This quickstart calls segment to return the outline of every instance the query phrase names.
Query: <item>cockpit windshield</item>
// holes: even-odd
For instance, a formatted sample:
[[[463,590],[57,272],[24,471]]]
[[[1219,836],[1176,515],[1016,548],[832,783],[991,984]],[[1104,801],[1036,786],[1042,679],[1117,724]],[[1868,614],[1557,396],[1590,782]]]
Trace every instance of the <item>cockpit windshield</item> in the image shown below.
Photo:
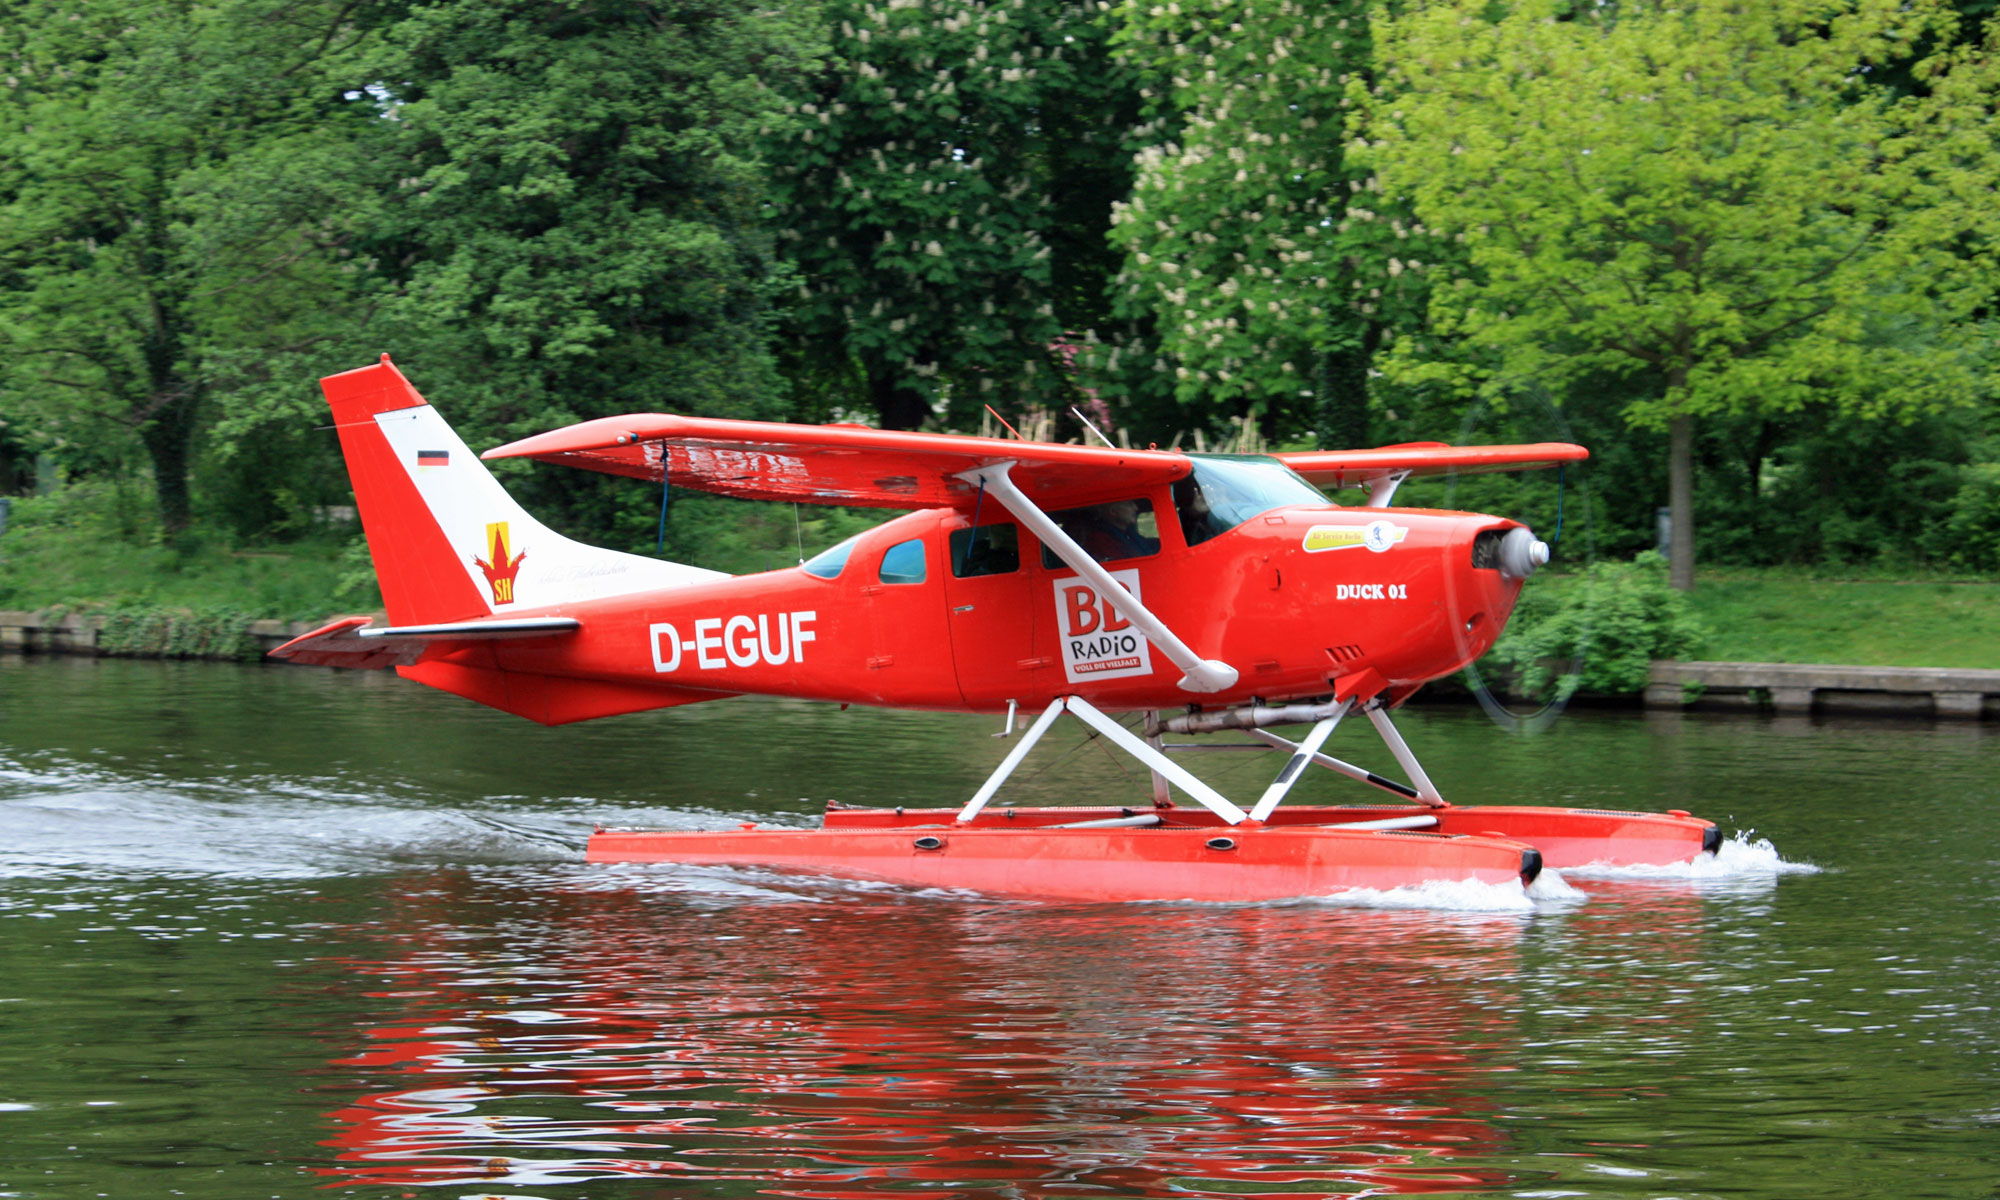
[[[1276,459],[1259,456],[1192,455],[1193,473],[1173,484],[1173,496],[1187,545],[1198,545],[1264,513],[1284,506],[1328,504],[1323,494]]]

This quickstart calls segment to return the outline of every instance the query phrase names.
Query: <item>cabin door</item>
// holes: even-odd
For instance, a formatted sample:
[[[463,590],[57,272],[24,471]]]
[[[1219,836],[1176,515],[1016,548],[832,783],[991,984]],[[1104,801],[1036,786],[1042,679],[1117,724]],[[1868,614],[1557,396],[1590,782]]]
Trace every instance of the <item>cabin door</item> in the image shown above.
[[[953,660],[966,704],[986,709],[1003,708],[1009,700],[1023,700],[1036,692],[1047,665],[1033,658],[1034,610],[1022,558],[1026,541],[1017,524],[1003,517],[995,521],[989,513],[975,530],[966,520],[947,521],[947,591]]]

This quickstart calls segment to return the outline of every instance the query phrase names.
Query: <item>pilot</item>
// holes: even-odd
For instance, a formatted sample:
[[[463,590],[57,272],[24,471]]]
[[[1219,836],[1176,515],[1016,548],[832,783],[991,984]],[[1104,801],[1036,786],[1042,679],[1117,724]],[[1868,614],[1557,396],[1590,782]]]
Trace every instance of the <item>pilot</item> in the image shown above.
[[[1227,531],[1231,526],[1215,512],[1201,484],[1190,476],[1174,483],[1173,491],[1177,512],[1187,544],[1192,547]]]

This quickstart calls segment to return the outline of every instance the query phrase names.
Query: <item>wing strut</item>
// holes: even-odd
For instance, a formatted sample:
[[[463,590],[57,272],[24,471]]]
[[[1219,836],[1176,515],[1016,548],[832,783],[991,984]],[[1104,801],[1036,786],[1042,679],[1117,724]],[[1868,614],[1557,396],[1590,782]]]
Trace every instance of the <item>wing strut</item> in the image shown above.
[[[1185,673],[1178,686],[1188,692],[1213,693],[1227,690],[1237,682],[1238,672],[1223,661],[1201,658],[1083,549],[1013,483],[1008,473],[1014,462],[1004,461],[958,473],[955,478],[980,484],[994,494],[1003,507],[1023,523],[1068,566],[1097,588],[1100,594],[1113,600],[1119,611]]]
[[[1383,508],[1389,506],[1397,489],[1412,473],[1410,470],[1395,471],[1372,477],[1367,484],[1369,496],[1366,507]]]

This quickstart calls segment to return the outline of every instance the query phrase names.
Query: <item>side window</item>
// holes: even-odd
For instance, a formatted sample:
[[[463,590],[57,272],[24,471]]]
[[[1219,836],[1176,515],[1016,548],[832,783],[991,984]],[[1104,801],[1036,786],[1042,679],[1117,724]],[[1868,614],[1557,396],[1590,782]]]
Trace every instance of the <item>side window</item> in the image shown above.
[[[926,562],[922,539],[914,539],[895,544],[884,554],[879,571],[880,582],[894,584],[924,583],[926,576]]]
[[[1153,554],[1159,550],[1157,519],[1150,499],[1131,499],[1049,513],[1050,517],[1097,562],[1110,562]],[[1057,569],[1065,564],[1045,545],[1041,551],[1044,568]]]
[[[840,574],[860,535],[857,534],[808,560],[801,568],[807,574],[824,579],[833,579]]]
[[[960,578],[1009,573],[1019,570],[1020,562],[1018,528],[1010,522],[956,530],[950,534],[949,545],[952,573]]]

